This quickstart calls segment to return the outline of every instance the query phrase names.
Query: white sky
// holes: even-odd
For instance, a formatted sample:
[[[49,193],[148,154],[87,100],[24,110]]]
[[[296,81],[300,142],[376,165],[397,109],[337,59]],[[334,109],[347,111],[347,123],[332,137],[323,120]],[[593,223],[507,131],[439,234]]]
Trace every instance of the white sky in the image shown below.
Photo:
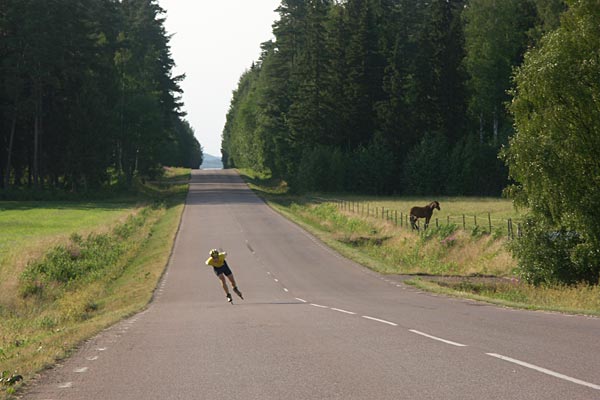
[[[174,71],[175,75],[186,73],[186,79],[182,82],[184,109],[187,113],[186,118],[195,131],[195,136],[203,147],[205,154],[221,157],[221,137],[232,95],[232,91],[236,89],[240,77],[245,70],[250,68],[252,62],[258,60],[260,53],[260,43],[272,39],[272,24],[279,17],[274,11],[280,4],[279,0],[159,0],[160,6],[166,10],[165,28],[169,34],[174,34],[170,42],[173,59],[177,65]]]

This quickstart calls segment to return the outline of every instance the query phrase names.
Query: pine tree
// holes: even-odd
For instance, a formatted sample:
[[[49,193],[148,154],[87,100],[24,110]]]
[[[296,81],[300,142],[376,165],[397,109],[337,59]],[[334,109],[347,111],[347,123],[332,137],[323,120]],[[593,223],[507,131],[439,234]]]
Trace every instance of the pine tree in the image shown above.
[[[468,82],[472,94],[469,104],[470,114],[478,121],[480,142],[490,141],[499,146],[511,132],[512,123],[505,110],[504,104],[510,99],[507,92],[510,87],[511,74],[514,66],[519,65],[528,42],[527,32],[533,25],[535,10],[529,1],[517,0],[492,1],[487,0],[470,0],[464,12],[466,51],[465,65],[470,76]]]
[[[329,121],[329,116],[333,114],[333,106],[330,99],[331,90],[329,57],[325,39],[327,34],[325,24],[330,5],[328,1],[320,0],[311,0],[306,3],[307,10],[303,35],[305,44],[297,58],[297,63],[291,78],[295,83],[296,91],[293,95],[292,102],[288,115],[288,124],[292,139],[302,148],[309,148],[316,144],[327,144],[331,143],[330,134],[332,126]]]
[[[375,120],[374,115],[375,103],[383,98],[382,84],[385,61],[379,50],[379,34],[375,4],[373,0],[350,0],[346,3],[347,11],[347,29],[350,35],[346,56],[346,77],[342,91],[347,100],[348,108],[346,112],[347,121],[343,121],[344,134],[346,138],[346,147],[352,149],[369,142],[375,131]]]
[[[120,132],[117,142],[117,167],[124,175],[129,186],[135,173],[151,173],[158,165],[158,152],[167,136],[166,131],[172,128],[170,115],[177,114],[181,105],[176,95],[182,91],[177,84],[183,77],[173,77],[171,73],[174,63],[170,55],[168,40],[164,27],[164,20],[159,16],[164,12],[154,0],[126,0],[121,3],[122,27],[119,37],[119,48],[115,57],[120,76],[121,91],[119,104],[120,108]]]

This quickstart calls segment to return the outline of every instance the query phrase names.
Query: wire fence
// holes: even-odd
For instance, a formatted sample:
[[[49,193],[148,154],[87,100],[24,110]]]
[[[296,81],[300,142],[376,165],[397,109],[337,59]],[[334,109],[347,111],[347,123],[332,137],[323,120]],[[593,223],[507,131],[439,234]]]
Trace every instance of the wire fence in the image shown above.
[[[429,225],[439,227],[444,224],[448,225],[454,224],[460,227],[464,230],[472,229],[480,229],[482,233],[494,234],[494,230],[505,232],[503,234],[510,240],[522,236],[522,227],[521,222],[515,221],[511,218],[506,219],[492,218],[490,211],[485,214],[475,215],[462,214],[460,215],[448,215],[441,219],[436,217],[432,217]],[[336,199],[317,198],[313,198],[314,201],[321,203],[334,203],[340,210],[360,215],[364,217],[379,219],[403,228],[412,229],[410,222],[410,217],[408,213],[381,206],[374,206],[367,202],[359,202]]]

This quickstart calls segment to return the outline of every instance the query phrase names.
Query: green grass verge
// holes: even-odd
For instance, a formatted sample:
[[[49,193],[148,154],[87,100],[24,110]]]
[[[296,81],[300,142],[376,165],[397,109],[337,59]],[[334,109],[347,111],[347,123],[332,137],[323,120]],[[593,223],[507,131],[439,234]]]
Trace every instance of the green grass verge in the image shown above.
[[[313,194],[305,196],[292,196],[279,189],[286,186],[267,177],[253,176],[247,177],[247,171],[240,171],[243,177],[252,183],[251,188],[273,208],[286,217],[309,231],[344,256],[381,273],[387,274],[424,275],[418,279],[413,279],[406,282],[426,290],[498,304],[503,306],[591,315],[600,315],[600,287],[583,285],[577,286],[535,287],[519,280],[517,263],[507,248],[507,238],[493,229],[491,233],[483,227],[462,226],[462,216],[459,223],[433,225],[425,232],[416,233],[405,225],[401,226],[394,218],[382,217],[381,210],[408,210],[410,205],[427,204],[430,200],[423,198],[371,198],[363,196]],[[519,219],[520,215],[512,209],[511,201],[500,199],[474,198],[438,198],[443,209],[435,214],[442,222],[445,216],[475,213],[497,219]],[[344,207],[327,199],[344,200]]]
[[[424,290],[430,291],[435,293],[487,302],[506,307],[543,311],[550,311],[573,314],[600,316],[600,287],[587,285],[565,286],[546,286],[538,287],[512,280],[489,282],[480,282],[476,279],[463,279],[457,281],[450,279],[431,280],[416,278],[405,282]]]

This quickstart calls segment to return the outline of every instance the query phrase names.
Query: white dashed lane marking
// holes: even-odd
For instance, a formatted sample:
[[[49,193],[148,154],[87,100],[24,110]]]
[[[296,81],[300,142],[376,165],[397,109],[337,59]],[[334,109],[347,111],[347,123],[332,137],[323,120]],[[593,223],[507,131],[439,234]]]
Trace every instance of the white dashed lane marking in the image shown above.
[[[462,344],[444,339],[434,336],[418,331],[419,330],[410,329],[409,331],[422,336],[438,341],[455,346],[460,347],[466,347],[467,345]]]
[[[362,318],[363,318],[386,324],[393,326],[398,326],[397,324],[392,322],[381,319],[376,318],[368,316],[362,316]]]
[[[545,374],[574,383],[591,388],[596,390],[600,390],[600,385],[595,384],[574,378],[541,367],[508,357],[493,353],[486,353],[487,355],[509,362],[531,369],[532,369]]]
[[[343,313],[352,315],[356,315],[356,313],[349,311],[341,309],[335,308],[331,308],[331,310],[337,311]]]

